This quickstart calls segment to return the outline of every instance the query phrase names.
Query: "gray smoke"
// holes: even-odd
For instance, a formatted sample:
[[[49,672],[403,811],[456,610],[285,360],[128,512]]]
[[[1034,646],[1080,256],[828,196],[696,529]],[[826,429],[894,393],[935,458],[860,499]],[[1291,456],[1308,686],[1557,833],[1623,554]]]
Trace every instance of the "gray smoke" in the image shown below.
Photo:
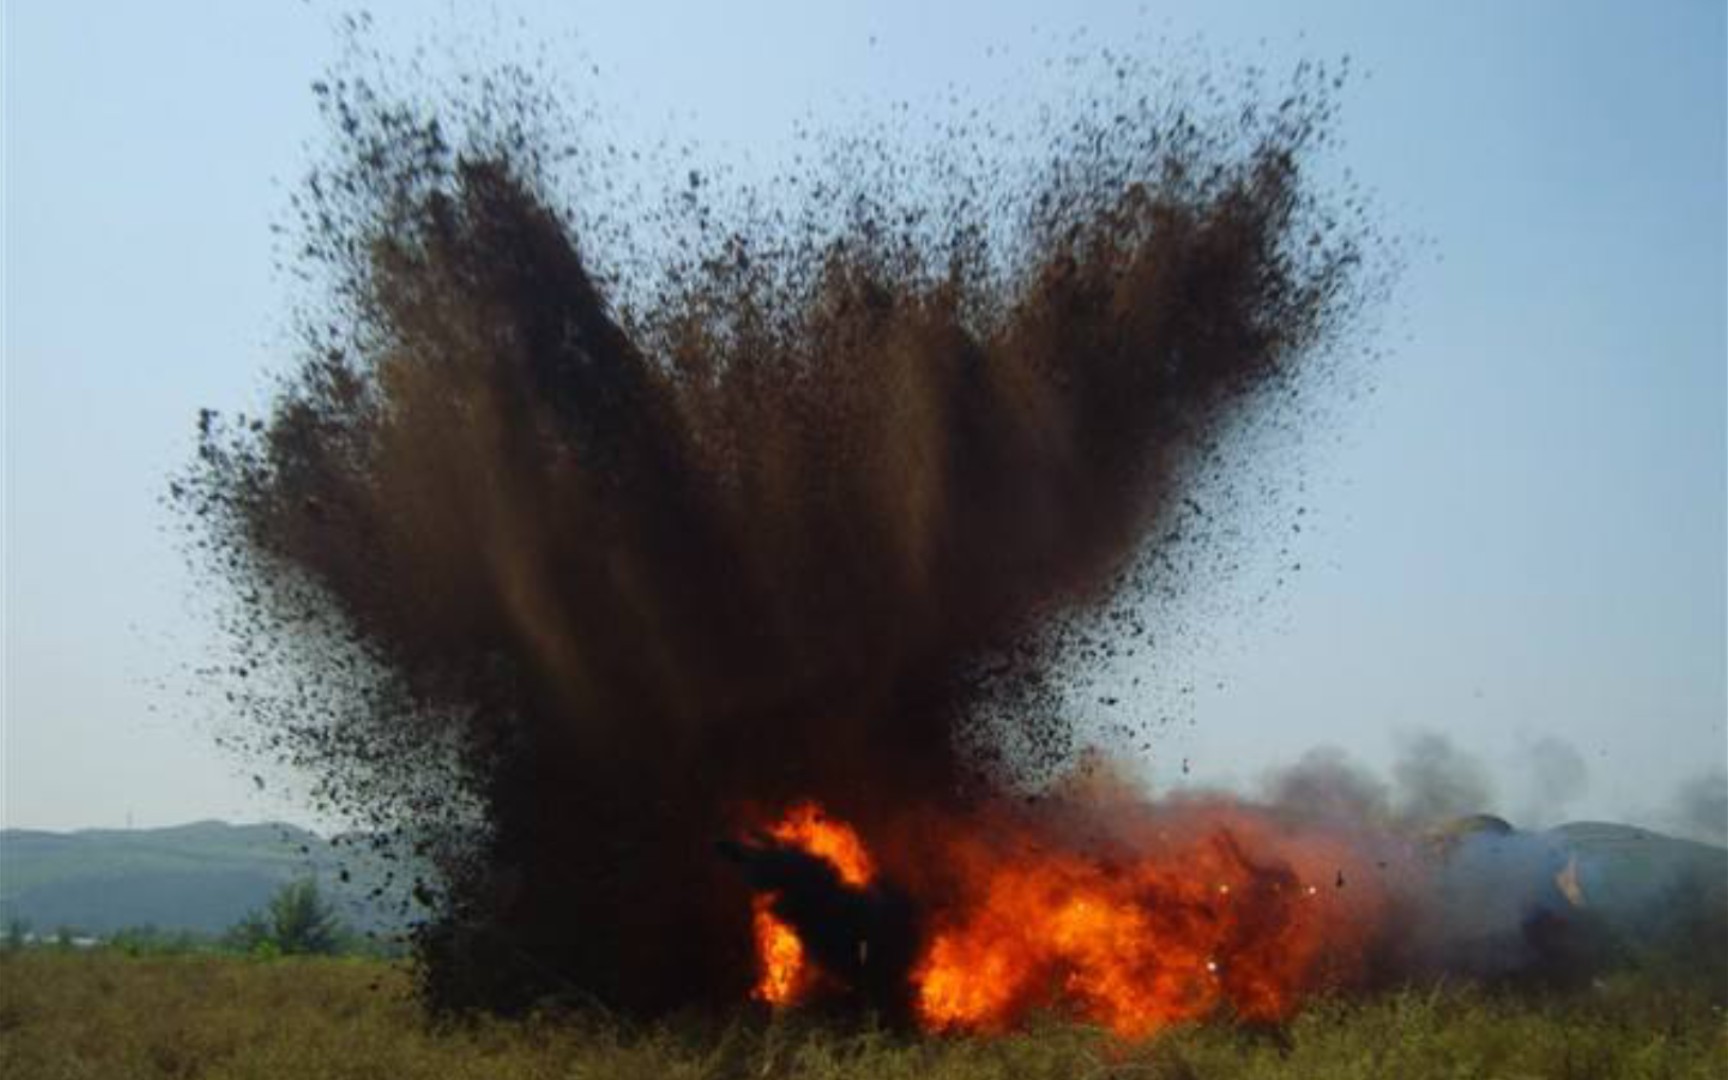
[[[1580,914],[1560,886],[1570,855],[1565,841],[1552,833],[1516,831],[1489,825],[1436,841],[1426,890],[1412,916],[1409,941],[1416,970],[1437,974],[1493,979],[1529,972],[1561,977],[1584,941],[1576,922]]]
[[[1493,795],[1487,772],[1480,760],[1455,746],[1447,736],[1432,732],[1416,732],[1401,739],[1399,756],[1392,769],[1396,798],[1394,809],[1398,818],[1415,825],[1433,823],[1468,814],[1488,812],[1492,809]]]
[[[1522,752],[1529,779],[1528,801],[1522,812],[1523,822],[1530,827],[1541,827],[1555,824],[1564,818],[1566,808],[1585,795],[1588,785],[1588,772],[1585,760],[1571,744],[1551,736],[1545,736],[1525,746]]]
[[[1526,744],[1512,761],[1529,785],[1519,796],[1525,829],[1494,816],[1493,794],[1485,764],[1437,732],[1405,734],[1388,777],[1375,774],[1332,746],[1309,750],[1293,765],[1266,773],[1257,796],[1272,812],[1290,823],[1337,829],[1374,857],[1379,879],[1399,904],[1397,939],[1389,942],[1388,968],[1420,981],[1457,978],[1568,986],[1625,965],[1659,969],[1670,979],[1698,981],[1728,1001],[1728,850],[1728,772],[1719,769],[1696,777],[1677,790],[1663,824],[1685,840],[1629,825],[1595,822],[1555,823],[1587,787],[1588,771],[1579,752],[1560,738],[1544,737]],[[1338,888],[1351,884],[1340,872]]]
[[[1728,771],[1718,769],[1696,776],[1683,784],[1676,793],[1671,814],[1671,827],[1682,836],[1720,846],[1728,846]]]
[[[1280,816],[1293,821],[1330,824],[1362,824],[1384,822],[1390,817],[1390,789],[1385,782],[1348,758],[1338,747],[1323,746],[1308,750],[1295,764],[1268,772],[1263,783],[1263,798]]]

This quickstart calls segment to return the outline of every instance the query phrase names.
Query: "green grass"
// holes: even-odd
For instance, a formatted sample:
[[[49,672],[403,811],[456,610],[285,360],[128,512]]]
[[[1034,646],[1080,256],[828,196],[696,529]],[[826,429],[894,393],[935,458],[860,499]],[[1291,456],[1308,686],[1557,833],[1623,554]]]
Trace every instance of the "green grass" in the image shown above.
[[[1568,997],[1512,997],[1463,988],[1395,993],[1359,1002],[1319,1002],[1283,1029],[1250,1031],[1218,1023],[1174,1031],[1141,1046],[1122,1046],[1088,1028],[1053,1022],[1004,1038],[929,1038],[879,1031],[850,1031],[794,1016],[770,1020],[753,1013],[635,1025],[594,1015],[430,1026],[411,1001],[406,972],[382,961],[348,959],[254,961],[211,955],[136,957],[34,950],[0,955],[0,1076],[22,1080],[89,1078],[546,1078],[987,1078],[1199,1080],[1270,1077],[1355,1078],[1664,1078],[1728,1076],[1728,1021],[1707,996],[1648,977],[1626,977]]]

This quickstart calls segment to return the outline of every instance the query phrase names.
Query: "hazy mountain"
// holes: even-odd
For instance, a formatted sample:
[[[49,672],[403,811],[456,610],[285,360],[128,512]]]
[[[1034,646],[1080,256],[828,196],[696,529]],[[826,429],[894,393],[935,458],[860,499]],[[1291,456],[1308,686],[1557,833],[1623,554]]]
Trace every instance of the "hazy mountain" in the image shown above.
[[[1639,827],[1599,822],[1576,822],[1550,830],[1578,860],[1578,883],[1592,908],[1621,918],[1647,917],[1655,907],[1670,912],[1684,899],[1696,898],[1719,914],[1728,913],[1728,850],[1705,843],[1668,836]]]
[[[262,907],[283,883],[311,874],[355,929],[395,929],[407,924],[402,905],[411,873],[385,863],[357,837],[331,840],[286,824],[237,825],[206,821],[161,829],[96,829],[62,833],[28,830],[0,830],[0,919],[25,918],[41,933],[67,926],[98,934],[142,925],[219,934],[248,912]],[[1590,908],[1629,929],[1646,926],[1656,912],[1674,913],[1676,898],[1687,898],[1711,910],[1728,904],[1728,850],[1627,826],[1594,822],[1563,825],[1549,832],[1565,853],[1578,855],[1575,881]]]
[[[0,919],[24,918],[43,933],[65,925],[98,934],[139,926],[218,933],[265,904],[285,882],[313,875],[349,924],[356,929],[393,929],[406,922],[399,908],[407,890],[401,874],[360,843],[334,840],[285,824],[232,825],[216,820],[158,829],[92,829],[64,833],[16,829],[0,830]]]

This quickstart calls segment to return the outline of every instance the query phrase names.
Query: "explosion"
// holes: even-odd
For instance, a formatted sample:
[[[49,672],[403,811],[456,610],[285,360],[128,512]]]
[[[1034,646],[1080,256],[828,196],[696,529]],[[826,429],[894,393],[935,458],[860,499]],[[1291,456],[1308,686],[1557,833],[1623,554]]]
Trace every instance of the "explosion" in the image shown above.
[[[559,155],[573,143],[528,75],[488,77],[465,107],[398,102],[352,75],[319,85],[336,143],[303,187],[291,260],[325,294],[301,313],[303,350],[264,418],[204,416],[198,461],[174,486],[205,568],[229,585],[241,741],[315,775],[319,799],[421,859],[416,895],[432,910],[416,941],[427,999],[440,1008],[524,1009],[560,995],[646,1013],[694,1003],[846,1001],[939,1029],[1000,1029],[1034,1009],[1064,1004],[1128,1034],[1220,1010],[1275,1019],[1308,991],[1354,974],[1373,903],[1326,887],[1346,858],[1245,811],[1146,817],[1139,810],[1002,810],[1066,772],[1081,748],[1058,662],[1118,650],[1139,617],[1079,618],[1168,593],[1203,560],[1207,531],[1184,484],[1236,431],[1299,420],[1300,394],[1377,284],[1362,204],[1313,190],[1307,166],[1326,143],[1333,76],[1306,66],[1279,100],[1158,87],[1142,67],[1108,56],[1109,82],[1034,154],[955,126],[933,164],[915,167],[881,140],[831,141],[811,170],[728,203],[697,170],[661,217],[602,222],[561,201]],[[658,226],[676,239],[661,262],[606,250],[604,238]],[[1108,825],[1109,842],[1074,838]]]
[[[1340,835],[1296,834],[1247,807],[1218,804],[1168,811],[1102,850],[1082,851],[1029,821],[980,828],[974,819],[916,823],[945,857],[907,872],[923,877],[924,935],[902,977],[918,1024],[931,1031],[1003,1031],[1039,1010],[1067,1012],[1132,1039],[1146,1037],[1171,1024],[1225,1014],[1249,1021],[1282,1021],[1312,992],[1357,986],[1366,978],[1369,949],[1383,929],[1391,901],[1384,861],[1371,873],[1358,842]],[[755,910],[760,998],[776,1006],[798,1005],[819,992],[826,976],[805,956],[797,929],[773,914],[774,893],[759,893]],[[836,871],[835,888],[862,890],[875,879],[874,863],[855,832],[804,801],[767,831],[773,842],[826,863]],[[1362,883],[1347,892],[1342,886],[1347,874]]]

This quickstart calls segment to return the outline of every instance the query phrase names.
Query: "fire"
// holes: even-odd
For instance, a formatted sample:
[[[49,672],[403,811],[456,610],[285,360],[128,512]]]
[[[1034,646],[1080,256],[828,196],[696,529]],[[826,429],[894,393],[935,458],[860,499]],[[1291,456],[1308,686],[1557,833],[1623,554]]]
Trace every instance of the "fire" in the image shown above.
[[[752,909],[759,973],[753,996],[779,1008],[803,1001],[815,984],[816,972],[806,959],[804,948],[795,931],[772,912],[775,894],[767,893],[754,896]],[[816,856],[832,865],[844,884],[856,888],[866,885],[875,875],[874,864],[859,835],[847,824],[831,820],[815,802],[804,802],[796,805],[780,820],[765,831],[773,840]]]
[[[1384,912],[1384,898],[1348,846],[1321,836],[1293,836],[1239,806],[1181,810],[1156,831],[1103,848],[1065,847],[1031,825],[985,827],[976,822],[924,822],[942,857],[921,879],[935,884],[921,909],[923,936],[903,982],[917,1021],[929,1031],[1002,1031],[1039,1009],[1058,1009],[1106,1027],[1123,1038],[1143,1039],[1170,1025],[1222,1014],[1273,1022],[1290,1016],[1311,993],[1359,976],[1369,934]],[[771,893],[755,898],[755,929],[760,969],[756,996],[779,1006],[807,998],[821,977],[793,929],[773,916]],[[851,889],[877,882],[876,863],[855,830],[804,802],[766,832],[776,840],[827,860]],[[1346,892],[1346,874],[1360,883]]]
[[[758,895],[753,900],[753,922],[760,972],[757,984],[753,992],[755,997],[776,1006],[790,1005],[803,998],[810,988],[812,970],[806,965],[803,947],[795,932],[771,912],[772,895]]]
[[[851,826],[828,818],[818,804],[807,801],[795,805],[782,820],[769,827],[767,832],[773,839],[822,858],[834,866],[844,883],[855,888],[865,886],[875,875],[873,861],[861,839]]]
[[[913,974],[919,1018],[932,1029],[1001,1030],[1038,1007],[1065,1007],[1128,1038],[1143,1038],[1173,1023],[1198,1019],[1226,1010],[1248,1020],[1286,1018],[1327,976],[1324,964],[1353,952],[1358,935],[1349,909],[1305,883],[1287,862],[1253,858],[1231,827],[1220,824],[1165,853],[1115,863],[1064,851],[973,856],[974,893],[961,908],[942,919]]]

